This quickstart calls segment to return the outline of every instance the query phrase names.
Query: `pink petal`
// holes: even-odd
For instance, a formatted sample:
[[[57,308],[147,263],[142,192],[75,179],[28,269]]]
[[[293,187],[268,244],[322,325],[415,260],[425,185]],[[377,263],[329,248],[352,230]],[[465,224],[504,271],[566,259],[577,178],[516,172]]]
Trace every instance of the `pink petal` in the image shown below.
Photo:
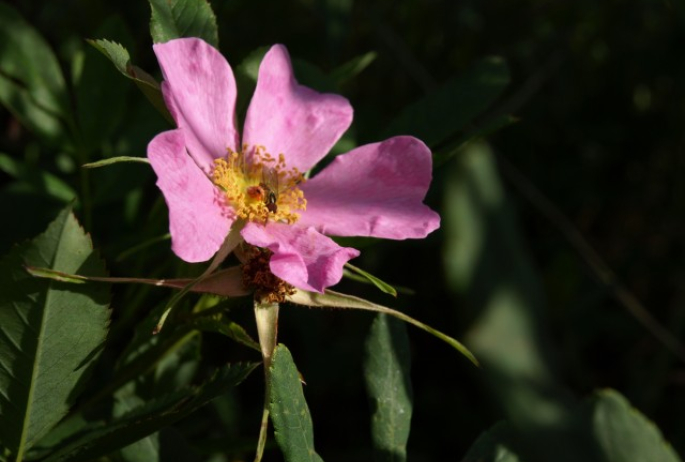
[[[267,248],[273,252],[270,262],[270,268],[274,275],[300,289],[311,291],[322,292],[326,287],[331,286],[340,281],[344,264],[351,259],[356,257],[360,254],[356,249],[340,247],[331,239],[310,228],[305,228],[279,223],[270,223],[265,226],[249,221],[242,230],[242,235],[247,242],[258,247]]]
[[[182,259],[189,262],[205,261],[212,257],[221,246],[233,221],[226,216],[226,211],[217,196],[217,191],[212,183],[186,152],[183,132],[178,129],[158,134],[148,145],[148,158],[158,178],[157,185],[164,195],[169,209],[169,219],[172,242],[172,250]]]
[[[182,38],[154,45],[153,47],[165,79],[162,88],[166,103],[179,128],[184,131],[188,150],[205,172],[209,172],[215,158],[225,156],[227,147],[235,151],[239,146],[239,137],[234,118],[237,91],[234,76],[228,63],[216,49],[202,40],[195,38]]]
[[[431,182],[432,159],[430,150],[418,139],[408,136],[398,136],[382,142],[361,146],[346,154],[338,157],[315,177],[301,186],[307,200],[307,208],[297,225],[306,227],[311,226],[328,235],[347,236],[367,236],[393,239],[422,238],[439,227],[440,216],[422,203]]]
[[[256,89],[247,112],[243,135],[243,144],[264,146],[269,153],[275,157],[284,153],[288,167],[295,167],[302,172],[307,171],[325,156],[351,124],[353,112],[349,102],[341,96],[332,94],[322,94],[298,84],[295,79],[287,50],[283,45],[274,45],[265,56],[260,66]]]

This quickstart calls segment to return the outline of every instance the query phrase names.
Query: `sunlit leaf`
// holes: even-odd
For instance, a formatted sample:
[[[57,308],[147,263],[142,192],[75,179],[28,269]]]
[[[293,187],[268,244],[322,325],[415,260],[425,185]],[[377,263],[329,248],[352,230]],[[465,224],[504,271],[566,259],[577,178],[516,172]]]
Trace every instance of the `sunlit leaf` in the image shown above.
[[[215,47],[218,47],[218,31],[215,16],[209,3],[205,0],[149,0],[152,12],[150,24],[151,35],[155,43],[162,43],[176,38],[187,37],[197,37],[201,38]]]
[[[359,275],[364,279],[376,286],[380,290],[383,292],[396,297],[397,295],[397,290],[389,284],[374,276],[362,269],[354,266],[346,262],[345,268]]]
[[[105,275],[104,265],[93,251],[89,237],[83,231],[68,208],[37,238],[13,249],[0,263],[0,410],[0,444],[12,451],[17,459],[63,417],[78,396],[79,384],[88,377],[91,368],[105,340],[109,318],[107,285],[67,285],[59,282],[34,278],[24,270],[24,265],[38,265],[70,272],[78,271],[91,275]]]
[[[271,387],[270,406],[271,416],[274,426],[276,440],[287,462],[322,462],[321,458],[314,449],[313,428],[309,409],[305,400],[299,374],[288,349],[283,345],[278,345],[274,353],[271,374]]]
[[[127,69],[130,64],[130,55],[126,48],[116,42],[105,39],[88,39],[86,41],[110,59],[110,60],[121,73],[128,76]]]
[[[406,447],[409,436],[412,412],[412,389],[410,377],[410,350],[405,325],[398,320],[379,313],[372,325],[366,342],[364,368],[367,393],[369,397],[371,410],[371,429],[376,461],[391,462],[401,462],[407,460]]]

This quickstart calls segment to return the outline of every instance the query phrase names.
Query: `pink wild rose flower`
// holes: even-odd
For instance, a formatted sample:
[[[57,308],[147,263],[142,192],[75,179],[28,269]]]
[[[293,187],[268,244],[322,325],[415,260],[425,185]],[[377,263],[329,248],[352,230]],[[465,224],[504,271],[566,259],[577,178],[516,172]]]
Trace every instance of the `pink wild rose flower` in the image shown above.
[[[241,139],[235,122],[236,84],[231,67],[216,49],[198,38],[182,38],[153,46],[164,76],[162,89],[166,104],[179,128],[158,134],[148,145],[148,158],[158,178],[157,183],[168,203],[172,250],[186,262],[208,261],[220,248],[234,222],[240,219],[246,222],[240,234],[247,243],[273,252],[269,265],[273,274],[299,289],[320,292],[341,280],[344,263],[359,255],[359,250],[340,246],[327,236],[364,236],[393,239],[422,238],[439,227],[440,216],[422,203],[431,181],[432,160],[430,151],[422,141],[409,136],[398,136],[379,143],[364,145],[337,157],[315,177],[305,181],[303,174],[325,156],[351,124],[353,111],[348,101],[339,95],[319,93],[296,82],[286,47],[275,44],[261,61],[256,88],[248,109]]]

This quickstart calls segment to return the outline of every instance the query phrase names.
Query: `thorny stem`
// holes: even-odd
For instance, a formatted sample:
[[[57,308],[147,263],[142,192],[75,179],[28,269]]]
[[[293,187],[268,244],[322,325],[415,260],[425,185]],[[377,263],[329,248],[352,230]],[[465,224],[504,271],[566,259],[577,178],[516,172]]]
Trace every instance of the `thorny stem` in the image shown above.
[[[263,412],[257,449],[254,462],[260,462],[264,451],[267,437],[271,384],[271,372],[272,356],[277,343],[278,319],[279,307],[279,303],[261,303],[255,299],[254,305],[259,341],[262,353],[265,378],[265,391]]]

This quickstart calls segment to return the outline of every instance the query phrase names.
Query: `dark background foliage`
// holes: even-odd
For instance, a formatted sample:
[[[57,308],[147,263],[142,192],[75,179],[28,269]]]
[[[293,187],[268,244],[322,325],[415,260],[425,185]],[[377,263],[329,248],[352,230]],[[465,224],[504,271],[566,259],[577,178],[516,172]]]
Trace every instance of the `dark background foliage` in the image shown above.
[[[685,283],[683,237],[685,230],[684,82],[685,10],[681,3],[663,0],[551,1],[334,0],[278,2],[214,1],[222,52],[234,66],[256,48],[278,42],[286,44],[291,54],[328,71],[360,54],[375,50],[378,59],[342,89],[356,110],[353,133],[358,143],[378,140],[396,113],[489,54],[505,58],[512,78],[506,92],[480,120],[499,114],[512,114],[519,120],[486,138],[497,162],[506,198],[493,219],[481,231],[485,243],[475,263],[479,279],[465,286],[457,284],[448,269],[462,235],[446,216],[461,213],[449,192],[456,182],[465,182],[463,164],[470,146],[436,168],[428,203],[443,214],[443,228],[422,242],[367,242],[356,265],[416,293],[394,300],[356,282],[344,282],[340,288],[400,308],[458,338],[465,338],[495,364],[508,347],[482,335],[491,324],[516,325],[517,318],[499,320],[485,309],[505,276],[518,272],[510,259],[522,257],[526,281],[540,289],[539,310],[517,312],[537,340],[531,342],[560,389],[581,398],[602,387],[616,388],[660,427],[679,453],[685,454],[685,371],[682,360],[627,309],[635,301],[619,301],[587,250],[569,241],[568,234],[575,227],[630,294],[678,338],[685,331]],[[289,346],[308,384],[305,390],[315,426],[317,446],[326,460],[366,460],[370,452],[369,415],[361,369],[364,341],[371,317],[365,314],[284,307],[281,320],[280,339]],[[412,460],[456,460],[465,453],[476,437],[501,418],[537,412],[531,402],[516,412],[495,375],[479,371],[432,337],[410,328],[413,361],[414,417],[408,449]],[[76,210],[115,275],[155,276],[187,271],[170,253],[166,242],[151,247],[139,257],[117,260],[126,248],[166,232],[166,210],[147,168],[136,164],[90,172],[90,199],[77,201]],[[148,29],[149,8],[146,2],[90,0],[50,2],[25,0],[15,6],[51,43],[67,75],[74,75],[73,58],[85,38],[106,38],[125,43],[137,65],[158,76]],[[146,142],[167,125],[96,50],[86,49],[83,80],[90,66],[105,68],[100,95],[91,95],[111,118],[98,118],[94,131],[107,142],[83,155],[92,160],[115,155],[144,156]],[[0,172],[3,225],[0,230],[0,250],[42,231],[64,204]],[[75,185],[83,184],[74,157],[39,140],[2,108],[0,150]],[[238,439],[249,442],[258,428],[262,388],[260,374],[254,374],[229,399]],[[139,316],[122,306],[135,289],[125,288],[114,291],[115,328],[110,336],[111,361]],[[218,337],[205,336],[201,354],[216,363],[249,355]],[[187,426],[180,431],[198,440],[202,430]],[[164,293],[146,294],[149,307],[163,299]],[[236,318],[249,327],[251,312],[247,308]]]

